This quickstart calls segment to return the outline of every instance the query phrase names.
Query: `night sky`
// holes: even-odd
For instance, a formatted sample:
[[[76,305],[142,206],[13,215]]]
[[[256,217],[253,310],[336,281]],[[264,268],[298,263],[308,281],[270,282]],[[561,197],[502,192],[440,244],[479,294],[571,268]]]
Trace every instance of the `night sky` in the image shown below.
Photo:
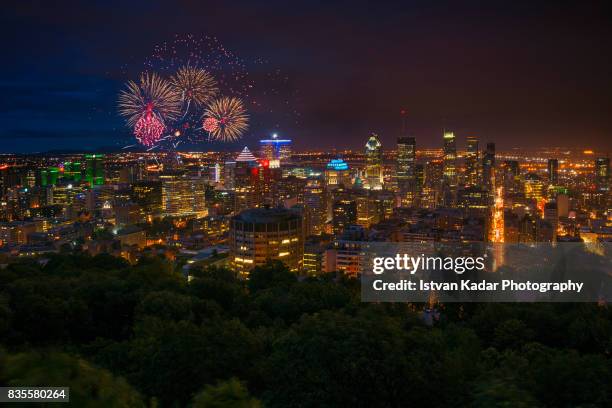
[[[0,29],[2,33],[2,62],[0,66],[0,152],[26,152],[56,149],[93,149],[105,146],[117,148],[134,142],[116,111],[117,94],[127,79],[135,79],[155,45],[187,33],[214,36],[251,65],[250,74],[257,86],[259,107],[251,109],[253,125],[241,143],[255,147],[257,140],[274,132],[293,139],[298,149],[342,147],[361,148],[370,132],[378,132],[385,148],[393,147],[401,131],[400,109],[407,109],[407,128],[421,146],[440,147],[443,126],[455,131],[461,148],[467,135],[478,136],[482,142],[495,141],[500,148],[553,146],[588,147],[605,154],[612,149],[612,15],[606,3],[562,2],[534,4],[517,2],[494,6],[483,2],[402,1],[392,2],[263,1],[147,1],[84,1],[51,6],[48,2],[3,2]],[[199,149],[216,147],[203,144]],[[262,92],[269,86],[274,92]]]

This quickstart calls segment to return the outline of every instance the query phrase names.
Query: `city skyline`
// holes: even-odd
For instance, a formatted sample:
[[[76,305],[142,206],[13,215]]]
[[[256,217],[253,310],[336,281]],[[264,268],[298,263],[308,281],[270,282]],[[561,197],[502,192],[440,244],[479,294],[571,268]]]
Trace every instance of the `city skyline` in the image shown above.
[[[126,80],[138,74],[154,46],[188,33],[218,37],[227,48],[246,61],[267,61],[249,65],[249,75],[266,95],[258,95],[258,105],[249,106],[252,125],[242,141],[222,149],[238,150],[276,132],[295,141],[296,150],[323,149],[339,145],[359,150],[362,138],[373,132],[378,134],[383,146],[391,147],[399,136],[415,136],[420,147],[437,147],[443,127],[454,131],[460,147],[469,135],[497,143],[498,148],[559,146],[591,148],[607,155],[612,124],[608,116],[611,60],[606,50],[612,42],[608,13],[602,5],[555,4],[487,6],[412,3],[405,5],[389,3],[372,8],[360,2],[349,8],[332,5],[299,4],[299,15],[285,5],[270,2],[259,10],[243,2],[230,10],[216,3],[217,15],[210,16],[205,5],[167,6],[160,3],[150,12],[136,3],[101,9],[93,5],[67,5],[41,13],[34,3],[22,3],[6,9],[2,30],[21,33],[18,39],[4,35],[7,63],[2,68],[3,109],[0,118],[1,153],[43,151],[58,149],[91,151],[105,146],[118,149],[134,141],[116,110],[116,95]],[[97,33],[81,22],[88,19],[99,25],[113,22],[113,32]],[[201,143],[184,146],[184,150],[219,150],[219,145]],[[257,10],[271,20],[249,18]],[[346,24],[359,28],[346,35]],[[283,86],[267,78],[272,72]],[[321,30],[313,30],[314,16]],[[181,24],[163,24],[174,19]]]

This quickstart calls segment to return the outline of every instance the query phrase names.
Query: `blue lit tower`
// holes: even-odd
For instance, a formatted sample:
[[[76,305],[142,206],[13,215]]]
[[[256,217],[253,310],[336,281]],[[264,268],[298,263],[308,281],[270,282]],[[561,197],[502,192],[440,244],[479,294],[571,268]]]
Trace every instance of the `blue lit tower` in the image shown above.
[[[292,140],[288,139],[279,139],[277,134],[275,132],[270,139],[264,139],[260,140],[260,154],[261,158],[271,161],[276,160],[280,162],[286,162],[290,159],[291,155],[291,150]]]

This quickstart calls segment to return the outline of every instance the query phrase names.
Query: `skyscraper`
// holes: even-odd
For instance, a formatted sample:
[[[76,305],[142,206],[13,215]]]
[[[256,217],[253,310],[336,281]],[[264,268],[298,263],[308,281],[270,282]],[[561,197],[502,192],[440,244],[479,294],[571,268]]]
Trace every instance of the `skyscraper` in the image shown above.
[[[479,143],[477,138],[473,136],[468,136],[467,139],[466,151],[465,160],[466,171],[465,176],[465,183],[470,186],[474,186],[478,184],[478,175],[479,153]]]
[[[292,140],[288,139],[279,139],[277,134],[275,132],[270,139],[264,139],[260,140],[260,157],[270,161],[277,160],[280,162],[284,162],[290,159],[291,155],[291,151]]]
[[[365,173],[368,189],[382,189],[383,184],[382,145],[378,137],[375,133],[372,133],[365,146],[366,164]]]
[[[327,211],[326,194],[324,182],[321,177],[313,177],[308,179],[304,191],[304,204],[311,214],[305,229],[308,235],[321,235],[324,229],[327,218]]]
[[[520,189],[520,167],[518,161],[514,160],[506,160],[502,163],[501,168],[502,175],[501,178],[501,182],[504,188],[504,194],[509,195],[519,193]]]
[[[304,248],[303,221],[301,216],[292,211],[284,209],[275,209],[260,208],[245,210],[231,219],[229,237],[230,261],[234,269],[246,277],[253,267],[264,264],[269,260],[280,260],[293,272],[298,272],[302,269]]]
[[[235,206],[234,211],[237,213],[246,209],[256,207],[259,197],[259,164],[256,157],[251,153],[249,149],[245,146],[241,153],[235,158],[235,163],[232,186],[235,193]]]
[[[350,174],[350,170],[348,164],[344,160],[340,159],[333,159],[326,165],[325,174],[325,185],[330,188],[335,188],[341,186],[349,187],[351,181]]]
[[[595,161],[595,183],[597,192],[602,193],[609,193],[610,169],[610,158],[597,158]]]
[[[482,174],[483,180],[483,185],[490,191],[492,191],[494,187],[495,155],[495,143],[490,142],[487,143],[485,152],[483,156]]]
[[[140,206],[143,212],[143,214],[155,216],[159,216],[162,211],[162,182],[158,181],[140,181],[135,183],[131,187],[131,200]]]
[[[198,178],[189,178],[180,173],[168,173],[158,176],[161,182],[162,194],[162,211],[164,216],[181,216],[194,215],[198,217],[204,217],[207,213],[205,202],[205,190],[204,179]]]
[[[444,185],[451,187],[457,187],[456,156],[456,143],[454,133],[450,131],[445,131],[443,137],[444,141],[443,150],[443,162],[444,164],[443,169]]]
[[[414,178],[416,159],[416,142],[414,137],[399,137],[397,140],[397,166],[396,170],[397,174],[397,180],[400,191],[405,191],[412,186]]]
[[[342,233],[347,226],[352,224],[356,224],[357,220],[357,206],[355,200],[341,199],[334,202],[332,208],[332,216],[333,230],[334,234],[338,235]]]
[[[90,186],[99,185],[104,184],[104,154],[85,154],[86,166],[86,179]]]
[[[547,167],[548,177],[549,184],[554,186],[558,185],[558,168],[559,164],[557,159],[548,159]]]

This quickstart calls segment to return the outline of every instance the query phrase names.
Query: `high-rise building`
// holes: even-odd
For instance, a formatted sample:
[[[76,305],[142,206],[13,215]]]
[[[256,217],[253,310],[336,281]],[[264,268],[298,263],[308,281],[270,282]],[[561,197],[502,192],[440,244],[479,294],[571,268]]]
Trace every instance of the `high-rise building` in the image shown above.
[[[478,186],[469,186],[458,190],[458,206],[463,209],[466,214],[469,215],[481,216],[485,214],[488,208],[489,199],[488,198],[488,191],[484,190]]]
[[[140,181],[131,185],[131,200],[140,206],[144,216],[159,216],[162,212],[162,181]]]
[[[277,134],[275,132],[270,139],[264,139],[260,140],[260,154],[261,158],[271,161],[276,160],[283,163],[287,161],[291,158],[292,148],[291,150],[292,140],[288,139],[279,139]]]
[[[525,176],[524,189],[524,193],[526,198],[530,199],[534,199],[539,202],[543,198],[544,192],[544,184],[541,179],[537,174],[533,173],[529,173]]]
[[[465,176],[465,184],[469,186],[473,186],[478,185],[479,161],[479,143],[477,138],[473,136],[468,136],[467,141],[465,157],[465,165],[466,169]]]
[[[607,194],[610,190],[609,186],[610,180],[610,158],[597,158],[595,161],[595,183],[597,192]]]
[[[443,169],[444,185],[451,187],[457,187],[456,155],[456,142],[455,137],[453,132],[449,131],[445,131],[443,137],[444,141],[443,150],[443,162],[444,164]]]
[[[257,191],[259,195],[256,206],[268,206],[275,207],[280,205],[283,203],[284,199],[283,195],[286,191],[287,184],[294,185],[296,183],[282,183],[288,179],[282,179],[282,171],[277,160],[269,160],[263,159],[258,161],[259,165],[258,170]],[[303,189],[303,183],[294,189],[302,193]],[[292,195],[297,197],[297,194]]]
[[[70,181],[78,184],[82,178],[82,171],[80,162],[69,162],[71,161],[63,163],[63,178]]]
[[[326,192],[324,182],[320,177],[313,177],[308,179],[304,191],[304,197],[303,199],[305,207],[310,211],[310,215],[308,225],[306,225],[306,235],[320,235],[324,232],[325,224],[327,220],[327,209]]]
[[[397,139],[397,162],[396,175],[399,189],[402,191],[412,188],[414,180],[416,159],[416,142],[414,137],[401,137]]]
[[[86,174],[85,178],[89,185],[91,186],[104,184],[104,154],[85,154],[86,168]]]
[[[341,185],[347,187],[351,185],[350,170],[348,164],[344,160],[340,159],[333,159],[326,165],[325,174],[325,185],[330,188],[335,188]]]
[[[199,178],[190,178],[183,174],[177,173],[167,173],[159,176],[162,186],[162,213],[166,216],[191,216],[202,217],[207,215],[205,200],[205,184],[203,179]]]
[[[547,169],[549,185],[557,186],[558,184],[558,170],[559,164],[557,159],[548,159],[547,165]]]
[[[375,190],[382,189],[383,183],[383,164],[382,145],[378,137],[375,133],[372,133],[365,146],[366,165],[365,170],[365,176],[367,184],[367,188]]]
[[[242,276],[247,276],[251,269],[256,266],[265,264],[269,260],[281,260],[293,273],[302,270],[304,248],[303,219],[293,211],[282,209],[259,208],[246,210],[233,217],[230,222],[230,228],[229,241],[231,266]]]
[[[486,144],[486,149],[483,156],[482,170],[483,184],[490,191],[492,191],[494,187],[495,175],[494,173],[495,169],[495,143],[490,142]]]
[[[49,167],[41,169],[40,174],[40,185],[44,187],[58,184],[60,171],[58,167]]]
[[[337,235],[341,234],[348,225],[356,224],[357,220],[357,206],[355,200],[343,199],[335,200],[332,207],[332,217],[333,233]]]
[[[431,209],[435,208],[440,204],[441,200],[442,186],[441,182],[443,175],[444,164],[443,160],[430,160],[426,165],[424,169],[424,182],[421,197],[421,207]]]
[[[235,201],[234,212],[238,213],[243,210],[256,207],[258,203],[260,186],[259,179],[259,163],[256,157],[250,151],[246,146],[235,160],[234,172],[232,185],[235,193]]]
[[[559,216],[557,202],[553,201],[552,202],[546,203],[544,207],[544,211],[543,218],[546,221],[551,225],[552,229],[552,240],[556,242],[557,228],[558,228]]]
[[[376,203],[368,194],[360,194],[355,197],[356,209],[356,224],[361,226],[365,228],[368,228],[379,221],[377,208]]]
[[[514,160],[505,160],[501,166],[502,178],[502,184],[504,188],[504,194],[509,195],[519,193],[520,189],[520,167],[518,161]]]

